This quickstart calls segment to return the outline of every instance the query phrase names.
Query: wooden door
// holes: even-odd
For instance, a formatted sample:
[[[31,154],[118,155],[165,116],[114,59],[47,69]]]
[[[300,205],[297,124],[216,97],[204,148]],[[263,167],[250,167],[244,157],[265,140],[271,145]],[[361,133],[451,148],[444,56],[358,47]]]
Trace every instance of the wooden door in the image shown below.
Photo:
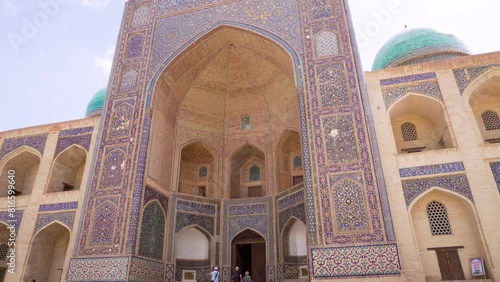
[[[459,255],[457,249],[436,249],[436,253],[441,274],[443,280],[465,280],[464,273],[461,264]]]

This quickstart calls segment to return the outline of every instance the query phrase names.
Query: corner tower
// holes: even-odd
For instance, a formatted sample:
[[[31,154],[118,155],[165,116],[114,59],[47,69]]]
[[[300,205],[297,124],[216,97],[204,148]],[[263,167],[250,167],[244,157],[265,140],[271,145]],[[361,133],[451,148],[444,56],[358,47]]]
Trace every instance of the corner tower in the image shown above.
[[[122,281],[135,280],[174,281],[183,279],[185,274],[197,280],[206,280],[213,265],[220,266],[222,281],[229,281],[231,267],[237,264],[251,270],[258,281],[281,281],[309,276],[311,280],[344,278],[401,277],[402,271],[378,155],[373,127],[346,1],[269,0],[265,1],[235,0],[148,1],[130,0],[126,4],[100,128],[99,144],[96,148],[79,233],[67,277],[67,281]],[[187,252],[192,245],[201,247]]]

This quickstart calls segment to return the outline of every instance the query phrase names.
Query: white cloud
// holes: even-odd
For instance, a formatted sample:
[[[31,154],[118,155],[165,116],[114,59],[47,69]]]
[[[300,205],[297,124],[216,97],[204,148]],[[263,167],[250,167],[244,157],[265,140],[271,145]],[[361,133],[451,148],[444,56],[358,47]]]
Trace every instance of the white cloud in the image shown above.
[[[110,4],[110,0],[77,0],[84,6],[89,7],[94,9],[98,11],[100,11],[105,8]]]
[[[105,54],[101,56],[97,56],[99,55],[94,56],[94,65],[102,72],[105,77],[108,77],[110,73],[113,61],[114,52],[115,50],[115,46],[112,46],[106,50]]]

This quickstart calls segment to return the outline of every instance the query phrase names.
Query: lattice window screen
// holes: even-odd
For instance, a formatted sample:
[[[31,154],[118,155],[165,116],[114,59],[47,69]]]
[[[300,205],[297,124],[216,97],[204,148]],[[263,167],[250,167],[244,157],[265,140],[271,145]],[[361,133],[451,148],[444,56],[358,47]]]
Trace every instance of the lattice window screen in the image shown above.
[[[415,125],[412,123],[407,122],[401,125],[401,130],[404,142],[405,141],[413,141],[418,139],[417,132]]]
[[[427,205],[427,213],[431,229],[432,235],[448,235],[452,234],[451,229],[449,222],[447,213],[444,205],[437,201],[433,201]]]
[[[482,119],[485,126],[486,130],[496,130],[500,129],[500,119],[498,114],[497,113],[490,110],[488,110],[482,113]]]

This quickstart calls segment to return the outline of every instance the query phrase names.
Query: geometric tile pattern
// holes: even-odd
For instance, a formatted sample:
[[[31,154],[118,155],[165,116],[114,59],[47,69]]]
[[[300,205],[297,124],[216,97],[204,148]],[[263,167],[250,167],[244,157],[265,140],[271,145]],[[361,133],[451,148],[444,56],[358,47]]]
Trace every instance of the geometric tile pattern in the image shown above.
[[[122,181],[123,171],[125,167],[126,155],[124,151],[120,148],[114,148],[111,152],[107,153],[104,161],[100,189],[107,188],[111,188],[120,187]]]
[[[305,224],[306,222],[305,208],[305,204],[303,203],[298,205],[297,205],[281,211],[279,213],[279,231],[280,233],[283,229],[283,228],[288,221],[292,216],[299,219]]]
[[[298,191],[285,197],[279,199],[278,202],[278,210],[281,210],[298,203],[300,203],[304,201],[304,190],[302,189]]]
[[[356,174],[338,175],[330,175],[330,185],[332,188],[332,195],[334,204],[337,227],[340,230],[359,230],[368,228],[368,222],[367,213],[365,205],[365,196],[362,177],[360,173]]]
[[[162,207],[165,212],[165,214],[168,209],[168,198],[148,186],[147,185],[144,192],[144,196],[143,205],[144,206],[148,203],[153,200],[158,200],[160,203]]]
[[[345,105],[349,103],[347,82],[343,63],[338,63],[330,65],[326,66],[322,66],[318,68],[318,87],[320,91],[322,106],[325,107],[332,107]]]
[[[179,211],[194,212],[200,214],[211,215],[215,215],[216,210],[216,206],[214,205],[208,204],[204,204],[196,202],[188,201],[178,200],[176,205],[176,209]]]
[[[37,150],[42,156],[45,146],[46,142],[47,134],[41,134],[43,135],[38,135],[25,137],[5,139],[0,150],[0,159],[4,157],[4,156],[22,146],[26,146],[31,147]]]
[[[128,70],[125,74],[123,74],[120,85],[120,92],[126,92],[130,91],[135,90],[136,86],[137,79],[138,73],[135,69],[130,69],[132,70]]]
[[[392,78],[380,80],[380,85],[382,86],[386,86],[395,84],[399,84],[412,82],[421,80],[436,79],[436,74],[433,72],[428,73],[418,74]]]
[[[276,267],[277,271],[276,269],[277,275],[277,282],[282,282],[284,277],[283,274],[283,265],[279,264]]]
[[[214,217],[192,214],[185,213],[181,213],[179,212],[176,216],[176,224],[175,231],[176,233],[183,229],[184,227],[189,226],[194,224],[198,225],[206,231],[212,235],[214,235],[215,223]]]
[[[309,7],[309,11],[311,19],[313,20],[317,20],[332,17],[333,15],[331,0],[317,0],[313,1],[307,1]]]
[[[455,175],[448,175],[436,177],[428,178],[422,178],[414,179],[402,180],[402,186],[404,194],[407,207],[420,195],[433,187],[437,187],[455,192],[462,195],[468,199],[472,202],[474,202],[473,198],[467,178],[466,174],[457,174]]]
[[[128,281],[164,281],[164,266],[162,262],[153,261],[141,258],[131,257],[130,265],[130,269]],[[163,252],[163,249],[160,250]]]
[[[108,199],[100,204],[95,208],[93,228],[91,234],[91,241],[92,245],[111,245],[112,243],[114,227],[113,225],[116,221],[117,214],[118,210],[116,205]]]
[[[468,68],[459,69],[453,70],[456,82],[460,91],[460,94],[463,94],[464,91],[470,83],[482,74],[487,71],[493,68],[500,67],[500,64],[490,64],[488,65],[480,66],[476,66]]]
[[[263,203],[258,203],[260,204],[242,205],[236,205],[229,207],[229,215],[241,215],[260,214],[265,214],[268,212],[267,209],[267,205]]]
[[[163,247],[165,236],[165,215],[162,208],[156,200],[147,205],[144,209],[141,226],[140,240],[138,254],[141,256],[156,260],[162,261],[164,248]],[[163,266],[161,272],[163,274]]]
[[[175,280],[174,269],[175,271],[175,265],[173,264],[166,264],[165,267],[165,281],[168,282],[174,282]]]
[[[100,281],[126,281],[129,262],[129,257],[100,257],[98,258],[75,258],[71,259],[67,277],[67,282]]]
[[[284,275],[284,279],[299,279],[300,269],[299,271],[300,265],[288,264],[284,264],[283,267]]]
[[[74,202],[59,203],[53,204],[43,204],[39,206],[39,212],[57,211],[61,210],[65,210],[76,209],[78,206],[78,202],[76,201]]]
[[[140,35],[135,35],[130,38],[127,48],[126,57],[128,59],[137,57],[142,55],[142,51],[144,42],[144,36]]]
[[[14,225],[16,234],[18,233],[20,225],[21,225],[23,215],[23,211],[21,210],[16,210],[13,214],[9,212],[5,211],[4,212],[0,212],[0,222],[5,223],[7,226]]]
[[[491,162],[490,165],[492,172],[494,176],[495,181],[497,185],[498,190],[500,193],[500,162]]]
[[[330,164],[338,163],[353,162],[359,160],[354,122],[351,115],[336,115],[334,116],[326,116],[322,118],[322,124],[323,122],[325,143],[328,160]]]
[[[364,276],[399,275],[402,270],[396,243],[390,243],[388,244],[382,244],[362,246],[329,247],[323,248],[315,248],[311,249],[312,265],[312,277],[317,278],[343,278]]]
[[[146,24],[147,22],[148,17],[149,13],[149,7],[145,6],[141,6],[134,11],[132,23],[132,27],[134,28],[142,26]]]
[[[329,31],[325,31],[323,30],[319,32],[315,35],[316,42],[315,40],[316,53],[316,57],[321,57],[326,56],[337,55],[339,52],[339,47],[338,43],[337,34],[333,32]]]
[[[415,93],[434,98],[439,101],[443,101],[440,89],[437,81],[433,80],[431,81],[426,81],[418,83],[409,84],[401,85],[386,87],[382,88],[382,92],[386,108],[387,109],[395,102],[405,95],[409,93]]]
[[[267,217],[265,216],[246,216],[242,217],[234,217],[230,219],[229,228],[230,226],[229,235],[229,239],[232,239],[237,234],[245,229],[250,228],[258,232],[266,239],[268,238]]]
[[[399,169],[401,178],[409,177],[425,175],[444,173],[452,172],[465,171],[464,167],[463,162],[454,162],[452,163],[448,163],[432,165],[420,166],[419,167],[403,168]]]
[[[88,151],[90,144],[92,136],[93,127],[86,127],[84,128],[80,128],[65,130],[60,131],[54,156],[54,158],[58,156],[60,152],[69,147],[73,145],[79,145]]]
[[[273,265],[267,265],[267,274],[266,281],[271,282],[275,282],[275,266]],[[252,280],[253,282],[253,279]]]
[[[35,234],[42,228],[46,226],[55,221],[57,221],[67,226],[70,231],[72,230],[75,217],[75,212],[73,211],[74,212],[53,213],[43,214],[39,214],[37,218],[37,221],[35,227],[34,234]]]

